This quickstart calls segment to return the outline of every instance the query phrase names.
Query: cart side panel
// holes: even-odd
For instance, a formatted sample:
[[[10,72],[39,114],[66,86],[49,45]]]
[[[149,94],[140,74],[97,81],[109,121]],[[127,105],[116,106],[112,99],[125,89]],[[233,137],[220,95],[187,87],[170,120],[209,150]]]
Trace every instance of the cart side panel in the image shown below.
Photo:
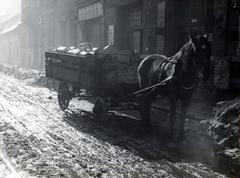
[[[69,83],[76,85],[75,86],[87,89],[91,87],[94,83],[94,61],[94,57],[76,56],[65,54],[61,54],[53,52],[46,52],[45,54],[46,60],[45,58],[46,70],[46,76],[53,79],[66,82]]]
[[[78,77],[77,77],[79,73],[79,67],[77,66],[73,66],[66,63],[59,63],[61,64],[56,63],[52,63],[52,77],[59,80],[71,83],[77,84],[78,82]]]
[[[79,84],[81,88],[88,90],[91,92],[95,86],[95,59],[94,55],[90,55],[92,56],[88,56],[87,60],[81,60],[79,68]]]

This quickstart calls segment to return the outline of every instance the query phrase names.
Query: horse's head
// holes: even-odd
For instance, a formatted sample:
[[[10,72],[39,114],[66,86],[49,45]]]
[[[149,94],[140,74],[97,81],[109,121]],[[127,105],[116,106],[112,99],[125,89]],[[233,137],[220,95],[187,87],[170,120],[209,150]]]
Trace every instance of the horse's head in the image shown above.
[[[206,81],[210,76],[210,72],[211,72],[210,68],[210,64],[211,48],[210,43],[208,40],[208,39],[207,35],[199,36],[195,37],[190,35],[190,41],[193,45],[194,52],[194,56],[193,61],[195,65],[196,69],[202,80]]]

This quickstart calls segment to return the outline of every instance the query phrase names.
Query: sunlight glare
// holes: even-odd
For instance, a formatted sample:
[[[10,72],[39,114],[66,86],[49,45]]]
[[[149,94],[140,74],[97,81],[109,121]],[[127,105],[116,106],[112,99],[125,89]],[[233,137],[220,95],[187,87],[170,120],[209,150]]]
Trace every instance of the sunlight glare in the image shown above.
[[[21,8],[21,0],[2,0],[0,4],[0,15],[2,15],[11,16],[16,14],[20,12]]]

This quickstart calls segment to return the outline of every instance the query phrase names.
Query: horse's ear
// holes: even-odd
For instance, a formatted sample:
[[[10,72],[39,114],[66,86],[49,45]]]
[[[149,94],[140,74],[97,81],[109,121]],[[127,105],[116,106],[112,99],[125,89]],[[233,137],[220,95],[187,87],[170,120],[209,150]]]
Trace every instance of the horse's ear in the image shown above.
[[[191,34],[189,34],[189,38],[192,43],[195,43],[197,40],[197,38]]]

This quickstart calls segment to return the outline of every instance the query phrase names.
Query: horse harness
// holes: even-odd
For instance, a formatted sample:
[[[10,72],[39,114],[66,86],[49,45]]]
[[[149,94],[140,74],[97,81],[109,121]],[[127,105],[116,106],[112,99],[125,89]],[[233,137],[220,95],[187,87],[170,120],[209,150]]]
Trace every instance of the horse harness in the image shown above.
[[[177,65],[176,57],[174,56],[167,59],[162,63],[161,62],[155,70],[154,69],[154,73],[155,73],[160,70],[158,78],[158,80],[157,84],[156,84],[149,86],[153,78],[149,81],[149,83],[146,88],[140,90],[132,93],[128,95],[121,98],[121,99],[125,99],[134,95],[135,95],[148,91],[150,91],[144,94],[148,94],[155,90],[157,87],[165,85],[170,81],[174,79],[175,80],[178,82],[182,89],[187,90],[191,90],[197,87],[197,84],[200,78],[198,76],[196,79],[193,85],[189,87],[183,85],[181,81],[179,81],[174,75],[175,69],[176,63]],[[171,64],[172,65],[170,70],[166,77],[167,78],[162,79],[162,73],[163,69],[166,69],[167,72],[168,66],[169,68]],[[147,57],[156,56],[161,56],[157,54],[153,54],[155,55],[150,55]]]
[[[177,63],[176,61],[176,57],[171,57],[169,61],[169,59],[167,59],[162,63],[160,63],[154,72],[154,73],[158,71],[159,71],[158,82],[159,83],[160,83],[166,79],[169,78],[171,78],[172,81],[173,79],[178,82],[182,89],[187,90],[191,90],[196,88],[198,83],[200,79],[201,78],[199,74],[197,74],[197,77],[194,82],[191,86],[185,86],[178,78],[174,76],[175,68]],[[166,78],[162,78],[163,76],[163,71],[166,71]],[[156,89],[156,87],[154,87],[150,92]],[[168,81],[170,81],[169,79]]]

